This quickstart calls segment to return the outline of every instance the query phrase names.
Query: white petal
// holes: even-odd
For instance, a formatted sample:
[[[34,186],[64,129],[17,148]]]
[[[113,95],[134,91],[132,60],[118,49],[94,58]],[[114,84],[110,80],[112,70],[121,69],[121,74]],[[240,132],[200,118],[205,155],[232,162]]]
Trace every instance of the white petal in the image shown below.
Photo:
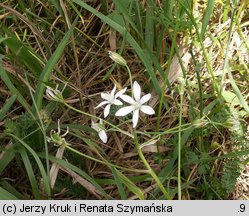
[[[127,88],[128,87],[125,88],[121,90],[116,93],[115,98],[117,98],[124,94]]]
[[[136,101],[139,101],[140,100],[141,92],[141,88],[139,84],[135,81],[133,84],[133,94]]]
[[[133,116],[132,120],[133,124],[133,128],[135,128],[138,122],[139,116],[139,109],[137,109],[133,112]]]
[[[115,114],[115,116],[124,116],[133,111],[134,109],[135,111],[135,107],[133,106],[127,106],[125,107],[124,107],[118,110]]]
[[[103,143],[106,143],[107,141],[107,135],[105,131],[103,130],[101,130],[98,134]]]
[[[100,107],[111,102],[107,101],[102,101],[100,104],[95,107],[95,109]]]
[[[124,104],[120,101],[121,100],[116,99],[113,101],[113,105],[114,104],[119,106]]]
[[[124,101],[130,104],[135,104],[136,102],[134,99],[127,95],[121,95],[120,98]]]
[[[110,96],[114,98],[114,96],[116,89],[116,84],[115,84],[113,89],[112,90],[110,95],[112,95]]]
[[[91,127],[96,131],[99,132],[100,130],[100,129],[97,123],[96,123],[92,121]]]
[[[145,105],[142,105],[140,109],[141,111],[149,115],[151,115],[155,114],[155,112],[153,108],[149,106]]]
[[[54,99],[55,98],[55,94],[51,91],[49,90],[45,93],[47,93],[47,95],[50,99]]]
[[[150,100],[151,96],[150,92],[149,94],[144,95],[141,99],[140,102],[142,104],[143,104]]]
[[[105,107],[104,112],[104,118],[105,118],[109,115],[111,104],[109,104]]]
[[[111,95],[107,93],[101,93],[101,98],[108,101],[111,101]]]

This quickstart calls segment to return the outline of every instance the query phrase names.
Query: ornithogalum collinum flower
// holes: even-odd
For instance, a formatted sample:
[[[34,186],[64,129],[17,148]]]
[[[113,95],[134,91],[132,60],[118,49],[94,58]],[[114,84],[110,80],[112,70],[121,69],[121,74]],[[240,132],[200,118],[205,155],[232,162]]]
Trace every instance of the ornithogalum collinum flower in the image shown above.
[[[97,132],[99,137],[102,141],[104,143],[108,142],[107,141],[107,135],[105,131],[104,124],[103,126],[103,122],[101,119],[99,123],[96,123],[92,121],[92,123],[91,127]]]
[[[118,98],[125,93],[126,89],[126,88],[123,89],[119,91],[115,94],[116,88],[116,84],[113,89],[110,93],[101,93],[101,98],[105,100],[103,101],[97,106],[95,107],[98,108],[102,106],[106,105],[104,109],[104,118],[106,118],[109,114],[111,105],[117,105],[119,106],[124,104],[118,99]]]
[[[64,99],[62,95],[62,91],[58,90],[58,86],[57,84],[55,89],[54,89],[48,86],[46,86],[46,94],[49,99],[52,100],[62,103],[64,102]]]
[[[131,97],[127,95],[120,95],[120,98],[124,101],[130,104],[129,106],[126,106],[118,110],[115,115],[118,116],[124,116],[132,112],[133,112],[132,123],[133,121],[133,128],[135,128],[138,122],[139,116],[139,111],[141,111],[145,113],[146,114],[151,115],[155,114],[155,112],[153,108],[147,105],[143,105],[150,100],[151,96],[151,94],[147,94],[141,97],[141,88],[139,84],[135,81],[133,84],[133,86],[132,90],[134,98]]]

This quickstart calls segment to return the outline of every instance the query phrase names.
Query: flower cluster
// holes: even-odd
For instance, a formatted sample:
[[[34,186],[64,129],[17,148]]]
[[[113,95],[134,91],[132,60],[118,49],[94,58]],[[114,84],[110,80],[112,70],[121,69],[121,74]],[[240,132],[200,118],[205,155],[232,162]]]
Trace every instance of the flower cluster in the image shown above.
[[[110,93],[103,93],[101,94],[101,98],[105,100],[94,108],[98,108],[102,106],[105,106],[104,111],[104,118],[106,118],[109,114],[111,105],[122,106],[124,101],[125,102],[129,105],[120,108],[115,114],[115,116],[125,116],[129,114],[130,113],[132,113],[132,117],[133,127],[134,129],[136,127],[139,119],[139,115],[140,111],[146,114],[151,115],[155,114],[155,112],[153,108],[149,106],[144,104],[149,101],[151,97],[150,93],[145,95],[141,97],[141,88],[139,84],[135,81],[133,84],[132,89],[132,93],[133,97],[123,94],[126,92],[126,88],[123,89],[119,91],[115,94],[116,88],[116,84]],[[107,142],[107,137],[105,132],[102,128],[100,131],[100,128],[96,128],[96,124],[93,124],[92,127],[94,129],[98,132],[100,138],[103,142]]]
[[[146,114],[151,115],[155,114],[154,109],[148,105],[144,105],[151,99],[151,94],[145,94],[143,97],[141,93],[141,88],[139,84],[134,80],[131,91],[131,96],[125,94],[127,87],[121,90],[116,92],[117,86],[115,85],[111,92],[101,93],[101,98],[104,100],[94,108],[104,107],[104,119],[108,116],[110,112],[111,106],[122,106],[124,102],[127,104],[116,111],[115,116],[119,117],[129,115],[127,114],[132,113],[132,117],[133,129],[137,126],[139,118],[140,111]],[[51,88],[52,87],[47,86],[46,90],[46,94],[48,98],[57,102],[65,103],[62,93],[66,86],[66,84],[62,91],[58,90],[58,84],[55,89]],[[100,119],[99,123],[92,121],[91,127],[97,132],[102,142],[106,143],[108,138],[106,132],[104,125],[103,120]],[[109,51],[108,53],[110,58],[119,65],[124,66],[129,70],[127,63],[124,58],[117,53]],[[58,128],[58,133],[52,132],[51,138],[54,142],[61,143],[65,142],[63,137],[65,135],[60,136],[60,131]],[[60,137],[60,139],[56,138]],[[132,78],[131,81],[132,84]]]

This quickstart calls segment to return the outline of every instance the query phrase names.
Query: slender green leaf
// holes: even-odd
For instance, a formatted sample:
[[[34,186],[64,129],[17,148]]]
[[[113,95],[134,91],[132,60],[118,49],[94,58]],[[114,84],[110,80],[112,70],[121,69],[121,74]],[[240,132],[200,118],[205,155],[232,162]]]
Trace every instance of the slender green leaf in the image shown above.
[[[68,162],[61,159],[55,158],[57,157],[49,156],[49,158],[52,162],[56,162],[58,164],[63,167],[65,167],[72,170],[80,175],[95,186],[102,194],[106,199],[111,199],[111,198],[97,182],[85,172],[77,167]],[[45,154],[43,152],[42,154],[38,154],[40,157],[45,158]]]
[[[12,51],[12,55],[14,55],[14,60],[26,66],[32,73],[34,75],[37,77],[39,76],[42,70],[41,65],[39,61],[36,53],[29,47],[28,47],[21,41],[12,33],[5,27],[3,28],[8,36],[8,38],[2,42]]]
[[[12,194],[6,190],[4,188],[0,187],[0,200],[17,200],[19,199]]]
[[[17,97],[17,99],[27,111],[33,118],[35,118],[30,108],[30,106],[19,91],[18,91],[14,85],[11,81],[8,75],[3,68],[1,62],[0,64],[0,76],[4,82],[5,84],[9,89],[11,91],[12,95],[16,95]]]
[[[206,31],[207,26],[208,24],[213,11],[215,3],[215,0],[208,0],[207,8],[206,9],[203,20],[202,25],[202,27],[200,35],[202,39],[204,39],[204,35]]]
[[[122,34],[123,36],[125,35],[129,44],[132,46],[137,53],[141,60],[145,66],[149,75],[150,75],[153,85],[158,95],[161,95],[161,89],[156,76],[155,71],[154,72],[152,65],[148,62],[150,62],[149,59],[145,53],[136,41],[126,29],[125,27],[121,26],[114,21],[109,18],[98,11],[92,7],[80,0],[73,0],[73,2],[74,2],[92,13],[98,17],[103,21],[107,23],[111,27]],[[69,1],[71,0],[66,0]]]
[[[37,180],[35,176],[34,171],[31,164],[29,157],[23,146],[20,146],[18,149],[18,151],[20,154],[22,158],[22,160],[26,169],[27,173],[32,189],[32,191],[36,199],[41,199],[41,195],[40,194]]]
[[[48,1],[52,3],[50,4],[53,4],[58,12],[63,16],[64,14],[60,4],[59,0],[50,0]]]
[[[16,136],[12,134],[6,134],[9,136],[14,138],[15,139],[25,147],[31,154],[34,158],[38,166],[41,173],[44,185],[43,185],[48,195],[49,197],[51,193],[50,188],[50,183],[44,167],[40,159],[35,151],[28,145],[22,140]],[[24,157],[27,161],[28,159],[27,157],[25,153]],[[27,168],[30,169],[29,164],[27,164]],[[27,151],[22,150],[23,154]],[[32,176],[32,170],[31,172],[31,178]]]
[[[111,167],[114,178],[114,180],[118,188],[119,193],[122,200],[127,200],[127,196],[124,190],[124,188],[122,184],[121,180],[118,175],[117,172],[116,168],[112,167]]]
[[[154,40],[154,34],[155,36],[154,27],[154,20],[152,19],[153,15],[153,12],[152,7],[148,6],[146,12],[146,18],[145,35],[145,42],[147,45],[150,51],[153,52]]]
[[[5,189],[18,199],[24,200],[25,198],[22,194],[15,189],[9,182],[5,181],[1,181],[0,183],[4,189]]]
[[[6,151],[5,151],[3,156],[0,161],[0,176],[3,171],[14,158],[15,156],[15,152],[14,154],[13,148],[8,148],[10,149],[6,149]]]
[[[117,173],[120,179],[125,186],[137,196],[140,200],[144,200],[145,199],[144,194],[140,188],[135,185],[132,181],[119,171],[117,169]]]
[[[5,115],[9,110],[15,101],[17,97],[18,96],[14,95],[10,97],[6,102],[2,108],[1,110],[0,108],[0,121],[2,121],[4,119]]]
[[[44,82],[47,82],[52,72],[64,50],[72,34],[76,24],[76,20],[74,23],[65,35],[55,51],[52,55],[48,62],[46,64],[39,78],[39,83],[36,90],[35,98],[35,102],[38,109],[39,110],[41,109],[42,105],[43,94],[45,90],[45,86]],[[33,111],[35,111],[35,108],[33,104]]]
[[[240,103],[247,113],[249,114],[249,107],[247,102],[243,96],[241,92],[236,84],[234,80],[229,66],[227,66],[227,70],[229,79],[232,86],[234,92],[240,102]]]

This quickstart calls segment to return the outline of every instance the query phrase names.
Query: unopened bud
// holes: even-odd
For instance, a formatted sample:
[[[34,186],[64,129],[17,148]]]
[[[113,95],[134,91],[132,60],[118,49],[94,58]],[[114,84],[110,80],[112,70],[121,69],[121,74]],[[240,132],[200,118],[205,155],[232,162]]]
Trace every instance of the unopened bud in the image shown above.
[[[207,125],[208,123],[208,121],[206,119],[202,118],[200,119],[198,119],[193,122],[193,127],[196,128],[201,128]]]
[[[115,52],[108,51],[108,54],[109,56],[112,60],[120,65],[125,66],[127,65],[127,62],[126,61],[122,56]]]

